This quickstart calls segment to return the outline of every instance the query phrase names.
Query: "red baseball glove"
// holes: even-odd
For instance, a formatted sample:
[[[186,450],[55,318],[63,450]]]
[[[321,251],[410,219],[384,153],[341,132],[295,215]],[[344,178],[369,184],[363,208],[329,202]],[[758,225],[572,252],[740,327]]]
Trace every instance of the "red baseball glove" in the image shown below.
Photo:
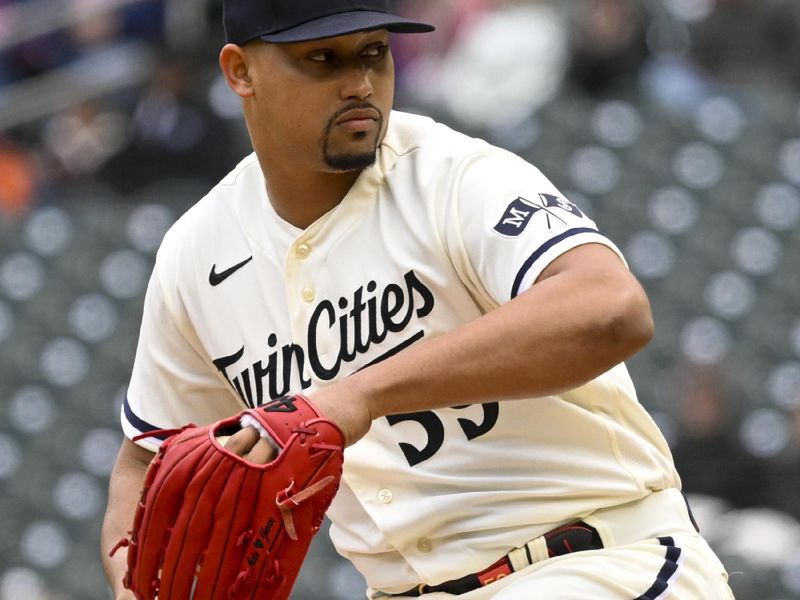
[[[307,551],[339,486],[343,460],[343,435],[335,424],[321,416],[305,397],[298,395],[277,400],[206,427],[187,426],[165,441],[148,469],[130,537],[117,546],[128,546],[128,569],[124,583],[141,600],[235,600],[240,599],[287,600]],[[251,414],[266,430],[280,449],[277,458],[266,464],[255,464],[225,449],[216,438],[241,430],[240,417]]]

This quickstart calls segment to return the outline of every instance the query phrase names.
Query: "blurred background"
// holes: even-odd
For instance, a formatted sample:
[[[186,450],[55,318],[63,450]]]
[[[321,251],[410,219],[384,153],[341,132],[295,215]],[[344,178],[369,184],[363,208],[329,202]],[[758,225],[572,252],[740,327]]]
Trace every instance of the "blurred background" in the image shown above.
[[[398,108],[426,114],[514,151],[536,164],[618,244],[651,296],[657,327],[656,340],[629,363],[641,400],[666,433],[703,531],[728,566],[738,600],[800,600],[800,111],[800,1],[791,0],[397,0],[398,11],[437,24],[438,34],[397,38]],[[109,598],[99,562],[97,544],[108,477],[121,437],[117,417],[137,339],[142,299],[156,249],[169,224],[250,151],[237,100],[217,73],[216,56],[223,42],[220,0],[0,0],[0,525],[0,600],[97,600]],[[319,535],[292,598],[347,600],[363,597],[363,582]]]

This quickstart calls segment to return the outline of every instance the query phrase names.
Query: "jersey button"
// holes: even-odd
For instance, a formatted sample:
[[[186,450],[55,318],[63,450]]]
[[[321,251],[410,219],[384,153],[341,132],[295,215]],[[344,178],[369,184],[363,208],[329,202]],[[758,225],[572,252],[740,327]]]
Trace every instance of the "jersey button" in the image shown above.
[[[393,499],[393,494],[391,490],[387,489],[381,489],[378,493],[378,498],[382,503],[387,504],[391,503]]]
[[[420,538],[417,543],[417,549],[423,553],[427,553],[431,552],[432,548],[432,543],[429,539],[425,538]]]
[[[302,296],[303,300],[310,303],[315,299],[315,292],[313,288],[307,287],[302,290]]]
[[[296,254],[301,260],[306,258],[310,255],[311,251],[311,246],[305,243],[300,243],[296,248]]]

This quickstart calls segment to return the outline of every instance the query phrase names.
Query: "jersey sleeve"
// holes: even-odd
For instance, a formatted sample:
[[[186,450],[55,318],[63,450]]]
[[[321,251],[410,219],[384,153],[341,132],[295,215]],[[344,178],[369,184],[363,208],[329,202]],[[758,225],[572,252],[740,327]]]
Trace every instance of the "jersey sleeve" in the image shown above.
[[[130,382],[121,411],[121,421],[124,434],[130,439],[154,431],[154,435],[137,440],[138,444],[151,450],[156,449],[164,437],[156,431],[179,428],[189,423],[204,425],[234,414],[242,409],[233,392],[226,385],[203,350],[173,284],[169,289],[165,284],[173,279],[161,272],[158,260],[146,292],[141,329]]]
[[[562,195],[538,169],[515,155],[497,152],[484,154],[470,159],[461,166],[446,213],[444,239],[453,260],[462,277],[492,306],[506,303],[533,285],[544,269],[560,255],[582,244],[598,243],[609,247],[624,260],[618,248],[598,231],[596,224],[579,208]]]

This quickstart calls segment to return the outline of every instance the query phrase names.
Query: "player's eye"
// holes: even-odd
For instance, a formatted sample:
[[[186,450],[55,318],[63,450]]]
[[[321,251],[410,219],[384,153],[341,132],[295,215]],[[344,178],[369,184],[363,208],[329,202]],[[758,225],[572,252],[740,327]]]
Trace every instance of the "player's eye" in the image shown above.
[[[370,45],[362,51],[362,56],[369,58],[380,58],[385,55],[388,49],[387,45],[381,42]]]
[[[322,64],[323,63],[328,63],[334,59],[334,55],[333,51],[325,49],[327,50],[321,50],[315,51],[309,54],[308,59],[314,62]]]

